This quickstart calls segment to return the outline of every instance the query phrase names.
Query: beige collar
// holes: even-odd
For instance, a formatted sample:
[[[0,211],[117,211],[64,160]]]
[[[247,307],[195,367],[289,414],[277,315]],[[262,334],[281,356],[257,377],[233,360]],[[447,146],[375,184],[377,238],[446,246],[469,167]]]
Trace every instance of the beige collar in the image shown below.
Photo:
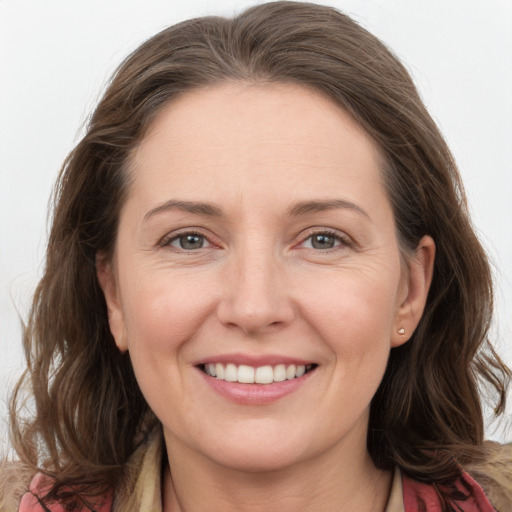
[[[115,495],[112,512],[128,512],[141,511],[162,512],[162,493],[161,489],[162,471],[162,436],[160,428],[156,428],[151,434],[148,440],[139,447],[132,456],[126,466],[124,477]]]
[[[403,498],[402,479],[400,470],[396,466],[394,473],[390,494],[387,506],[385,512],[405,512]]]

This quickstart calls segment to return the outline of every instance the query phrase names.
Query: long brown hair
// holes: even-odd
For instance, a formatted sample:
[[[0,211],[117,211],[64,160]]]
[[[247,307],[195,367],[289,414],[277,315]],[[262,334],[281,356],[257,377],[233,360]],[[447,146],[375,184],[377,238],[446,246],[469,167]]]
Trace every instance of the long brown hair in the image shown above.
[[[407,71],[385,45],[345,15],[332,8],[305,3],[277,2],[253,7],[232,19],[209,17],[190,20],[168,28],[144,43],[117,70],[88,124],[87,133],[65,161],[54,192],[54,211],[44,274],[37,289],[24,337],[28,368],[23,382],[30,384],[36,415],[25,419],[21,411],[23,383],[18,384],[11,406],[12,439],[21,459],[55,478],[54,495],[76,487],[91,495],[114,488],[137,444],[157,422],[138,388],[128,355],[118,352],[109,329],[104,298],[96,278],[95,257],[98,253],[111,254],[115,244],[119,213],[129,185],[127,162],[155,115],[172,99],[187,91],[228,81],[268,83],[289,82],[317,89],[351,114],[381,148],[384,159],[381,167],[394,212],[399,240],[405,257],[426,233],[434,238],[437,248],[433,280],[423,318],[408,344],[392,349],[386,373],[371,406],[368,448],[377,467],[388,468],[396,464],[413,477],[433,482],[456,477],[460,465],[476,461],[485,455],[479,385],[486,384],[496,392],[495,414],[503,413],[509,372],[487,340],[493,302],[489,263],[469,221],[463,189],[455,162],[440,132],[426,110]]]

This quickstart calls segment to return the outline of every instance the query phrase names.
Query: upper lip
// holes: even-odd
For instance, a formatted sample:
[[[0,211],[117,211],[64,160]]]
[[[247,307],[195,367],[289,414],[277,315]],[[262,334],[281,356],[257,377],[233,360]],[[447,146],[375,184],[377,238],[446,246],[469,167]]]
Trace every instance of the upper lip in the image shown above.
[[[194,363],[195,366],[207,364],[213,364],[217,363],[226,364],[245,365],[254,367],[271,366],[275,366],[279,364],[292,365],[290,364],[301,365],[315,364],[314,361],[282,355],[273,354],[261,355],[251,355],[239,353],[232,353],[228,354],[221,354],[207,357]]]

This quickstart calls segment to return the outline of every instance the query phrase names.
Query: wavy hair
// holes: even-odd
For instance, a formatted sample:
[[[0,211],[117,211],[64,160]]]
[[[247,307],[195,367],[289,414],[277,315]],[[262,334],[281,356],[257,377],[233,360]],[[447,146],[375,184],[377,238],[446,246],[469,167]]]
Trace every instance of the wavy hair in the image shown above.
[[[77,488],[92,496],[115,488],[127,461],[146,432],[158,423],[139,390],[128,355],[118,351],[109,329],[104,297],[96,278],[95,257],[97,253],[113,254],[120,211],[129,186],[128,161],[157,113],[173,99],[187,91],[231,81],[254,83],[294,83],[320,91],[353,116],[380,148],[383,156],[382,171],[395,217],[397,233],[405,258],[426,233],[434,238],[437,248],[433,280],[423,317],[409,342],[392,350],[385,375],[371,406],[367,449],[379,468],[399,467],[413,477],[425,481],[445,481],[458,475],[462,465],[485,459],[484,429],[479,391],[481,384],[494,389],[496,415],[504,410],[509,371],[487,340],[493,306],[492,281],[488,260],[470,222],[464,192],[455,162],[440,132],[424,106],[406,69],[385,45],[350,18],[331,7],[295,2],[274,2],[251,8],[233,18],[207,17],[189,20],[163,30],[136,49],[118,68],[89,121],[85,135],[65,161],[53,193],[54,211],[43,276],[37,288],[23,339],[28,369],[15,391],[11,405],[12,442],[22,460],[55,479],[51,496],[70,497]],[[28,385],[35,404],[35,414],[22,417],[23,386]]]

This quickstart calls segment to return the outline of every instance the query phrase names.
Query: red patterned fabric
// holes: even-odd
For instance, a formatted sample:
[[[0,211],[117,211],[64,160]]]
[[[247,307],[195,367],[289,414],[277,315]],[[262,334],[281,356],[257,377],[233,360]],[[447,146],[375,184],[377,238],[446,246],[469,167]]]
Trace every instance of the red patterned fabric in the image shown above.
[[[67,512],[63,505],[55,502],[47,503],[43,503],[40,497],[45,495],[51,487],[51,480],[47,477],[41,474],[37,474],[30,484],[28,492],[24,494],[20,503],[19,512]],[[91,512],[92,509],[95,512],[111,512],[112,506],[112,501],[111,496],[105,496],[95,500],[94,508],[90,508],[85,506],[79,509],[73,509],[77,512]]]
[[[430,484],[419,482],[409,477],[402,473],[402,482],[405,512],[497,512],[489,501],[483,490],[477,482],[470,477],[467,473],[463,472],[460,478],[450,485]]]

